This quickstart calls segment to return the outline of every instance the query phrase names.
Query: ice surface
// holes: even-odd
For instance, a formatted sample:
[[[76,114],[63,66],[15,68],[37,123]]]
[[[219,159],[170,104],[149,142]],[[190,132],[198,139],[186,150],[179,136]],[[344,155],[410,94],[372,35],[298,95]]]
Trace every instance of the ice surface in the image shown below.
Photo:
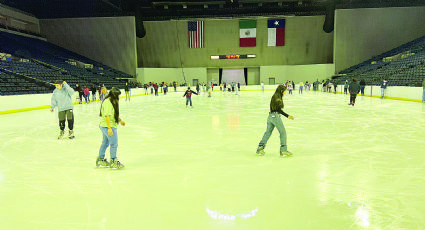
[[[134,97],[130,102],[120,101],[121,118],[128,124],[119,128],[118,158],[127,166],[123,171],[94,167],[102,136],[98,128],[100,103],[75,106],[75,140],[56,140],[58,133],[57,112],[51,114],[48,109],[0,116],[0,229],[140,229],[269,229],[424,229],[425,223],[425,104],[359,96],[355,107],[348,106],[349,96],[313,92],[284,96],[285,111],[295,117],[294,121],[285,118],[284,123],[287,131],[289,150],[295,154],[292,158],[279,158],[279,133],[275,130],[266,147],[266,156],[260,157],[254,155],[257,145],[265,131],[270,98],[273,92],[240,92],[240,96],[214,91],[211,99],[205,95],[193,97],[194,109],[186,109],[183,93],[171,93],[167,95]]]

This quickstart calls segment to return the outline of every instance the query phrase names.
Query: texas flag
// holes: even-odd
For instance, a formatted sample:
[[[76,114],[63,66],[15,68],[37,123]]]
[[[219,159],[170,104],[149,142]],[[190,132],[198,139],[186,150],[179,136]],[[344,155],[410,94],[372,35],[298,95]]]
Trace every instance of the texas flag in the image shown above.
[[[285,44],[285,19],[275,19],[271,20],[268,20],[268,46],[284,46]]]

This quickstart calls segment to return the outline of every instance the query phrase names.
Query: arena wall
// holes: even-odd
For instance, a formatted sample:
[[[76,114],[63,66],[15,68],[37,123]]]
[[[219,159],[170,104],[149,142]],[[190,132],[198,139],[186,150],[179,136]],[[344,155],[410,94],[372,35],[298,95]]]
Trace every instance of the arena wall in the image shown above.
[[[51,113],[46,109],[50,109],[51,94],[38,94],[34,95],[26,95],[4,96],[0,96],[0,115],[5,115],[9,114],[34,110],[45,109],[47,113]],[[423,91],[422,87],[401,87],[395,86],[393,87],[388,87],[385,94],[387,99],[392,99],[419,102],[422,100],[422,95]],[[380,86],[366,86],[365,91],[365,96],[380,97]],[[241,94],[244,91],[260,91],[261,89],[259,85],[250,85],[248,86],[241,86]],[[144,89],[142,88],[131,89],[131,96],[144,96]],[[265,89],[268,91],[274,91],[278,85],[265,85]],[[188,87],[178,87],[178,92],[183,93]],[[339,93],[344,90],[341,84],[337,90]],[[77,104],[77,93],[74,97],[75,104]],[[170,88],[170,93],[173,93],[174,89]],[[125,95],[123,91],[121,95]],[[296,90],[299,88],[296,85]],[[125,99],[125,96],[121,97]]]
[[[335,15],[334,48],[334,61],[337,73],[340,71],[369,59],[425,35],[425,28],[422,22],[425,21],[425,7],[403,7],[401,8],[378,8],[356,9],[337,9]]]
[[[275,83],[283,83],[289,80],[293,80],[294,82],[307,81],[311,82],[317,79],[321,80],[329,78],[334,74],[334,64],[318,64],[316,65],[297,65],[275,66],[248,67],[248,85],[259,85],[263,80],[264,84],[269,84],[269,78],[275,78]],[[198,79],[200,83],[205,83],[209,82],[213,79],[217,82],[219,79],[219,68],[202,68],[182,68],[169,68],[137,68],[137,80],[142,83],[153,82],[163,82],[161,81],[171,82],[176,81],[180,83],[188,82],[188,84],[192,84],[192,79]],[[225,67],[222,69],[233,69],[239,67]],[[184,80],[183,73],[185,77]]]
[[[331,78],[334,73],[334,64],[318,64],[316,65],[299,65],[277,66],[260,66],[260,81],[264,81],[264,84],[268,84],[270,78],[275,78],[275,83],[283,83],[289,80],[293,81],[298,84],[300,81],[305,82],[307,81],[311,83],[317,80],[317,79],[321,80]]]
[[[47,41],[77,53],[81,55],[132,75],[136,75],[137,61],[136,48],[135,17],[114,17],[108,18],[104,18],[80,18],[52,19],[40,20],[41,32],[47,37]]]
[[[267,47],[267,41],[268,35],[267,20],[280,17],[266,18],[262,17],[257,18],[256,47],[239,47],[239,19],[205,19],[205,48],[188,48],[188,37],[187,20],[153,21],[144,22],[146,32],[146,36],[137,40],[138,68],[186,68],[201,67],[214,68],[237,67],[254,67],[276,65],[296,65],[333,63],[333,33],[328,34],[322,31],[325,16],[285,17],[280,18],[286,18],[285,41],[285,47]],[[256,54],[257,58],[251,59],[229,60],[210,60],[210,55],[225,55],[227,54]]]

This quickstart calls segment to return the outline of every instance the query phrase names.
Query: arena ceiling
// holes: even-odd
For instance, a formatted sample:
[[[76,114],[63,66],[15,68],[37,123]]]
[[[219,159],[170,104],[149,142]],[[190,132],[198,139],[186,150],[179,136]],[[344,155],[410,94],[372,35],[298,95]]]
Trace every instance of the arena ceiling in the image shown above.
[[[411,0],[407,1],[395,0],[186,0],[182,1],[176,0],[0,0],[0,3],[34,15],[40,19],[63,18],[90,17],[105,17],[139,15],[142,21],[155,20],[165,20],[187,18],[220,17],[252,16],[265,15],[293,15],[297,16],[306,15],[323,15],[330,6],[335,5],[339,8],[382,7],[389,7],[412,6],[425,5],[425,0]]]

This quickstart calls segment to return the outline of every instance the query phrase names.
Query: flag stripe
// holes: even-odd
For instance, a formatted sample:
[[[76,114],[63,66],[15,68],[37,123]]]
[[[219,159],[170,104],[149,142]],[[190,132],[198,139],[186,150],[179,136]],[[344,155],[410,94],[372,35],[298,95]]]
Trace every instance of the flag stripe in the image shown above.
[[[239,26],[241,29],[244,28],[256,28],[256,20],[240,20],[239,22]]]
[[[253,28],[249,29],[240,29],[240,38],[255,38],[256,36],[256,28],[251,29]]]
[[[268,46],[276,46],[276,29],[274,28],[268,28]]]
[[[255,37],[253,38],[240,38],[240,47],[255,47],[256,45],[256,39]]]
[[[276,31],[276,46],[284,46],[285,44],[285,28],[277,28]]]

